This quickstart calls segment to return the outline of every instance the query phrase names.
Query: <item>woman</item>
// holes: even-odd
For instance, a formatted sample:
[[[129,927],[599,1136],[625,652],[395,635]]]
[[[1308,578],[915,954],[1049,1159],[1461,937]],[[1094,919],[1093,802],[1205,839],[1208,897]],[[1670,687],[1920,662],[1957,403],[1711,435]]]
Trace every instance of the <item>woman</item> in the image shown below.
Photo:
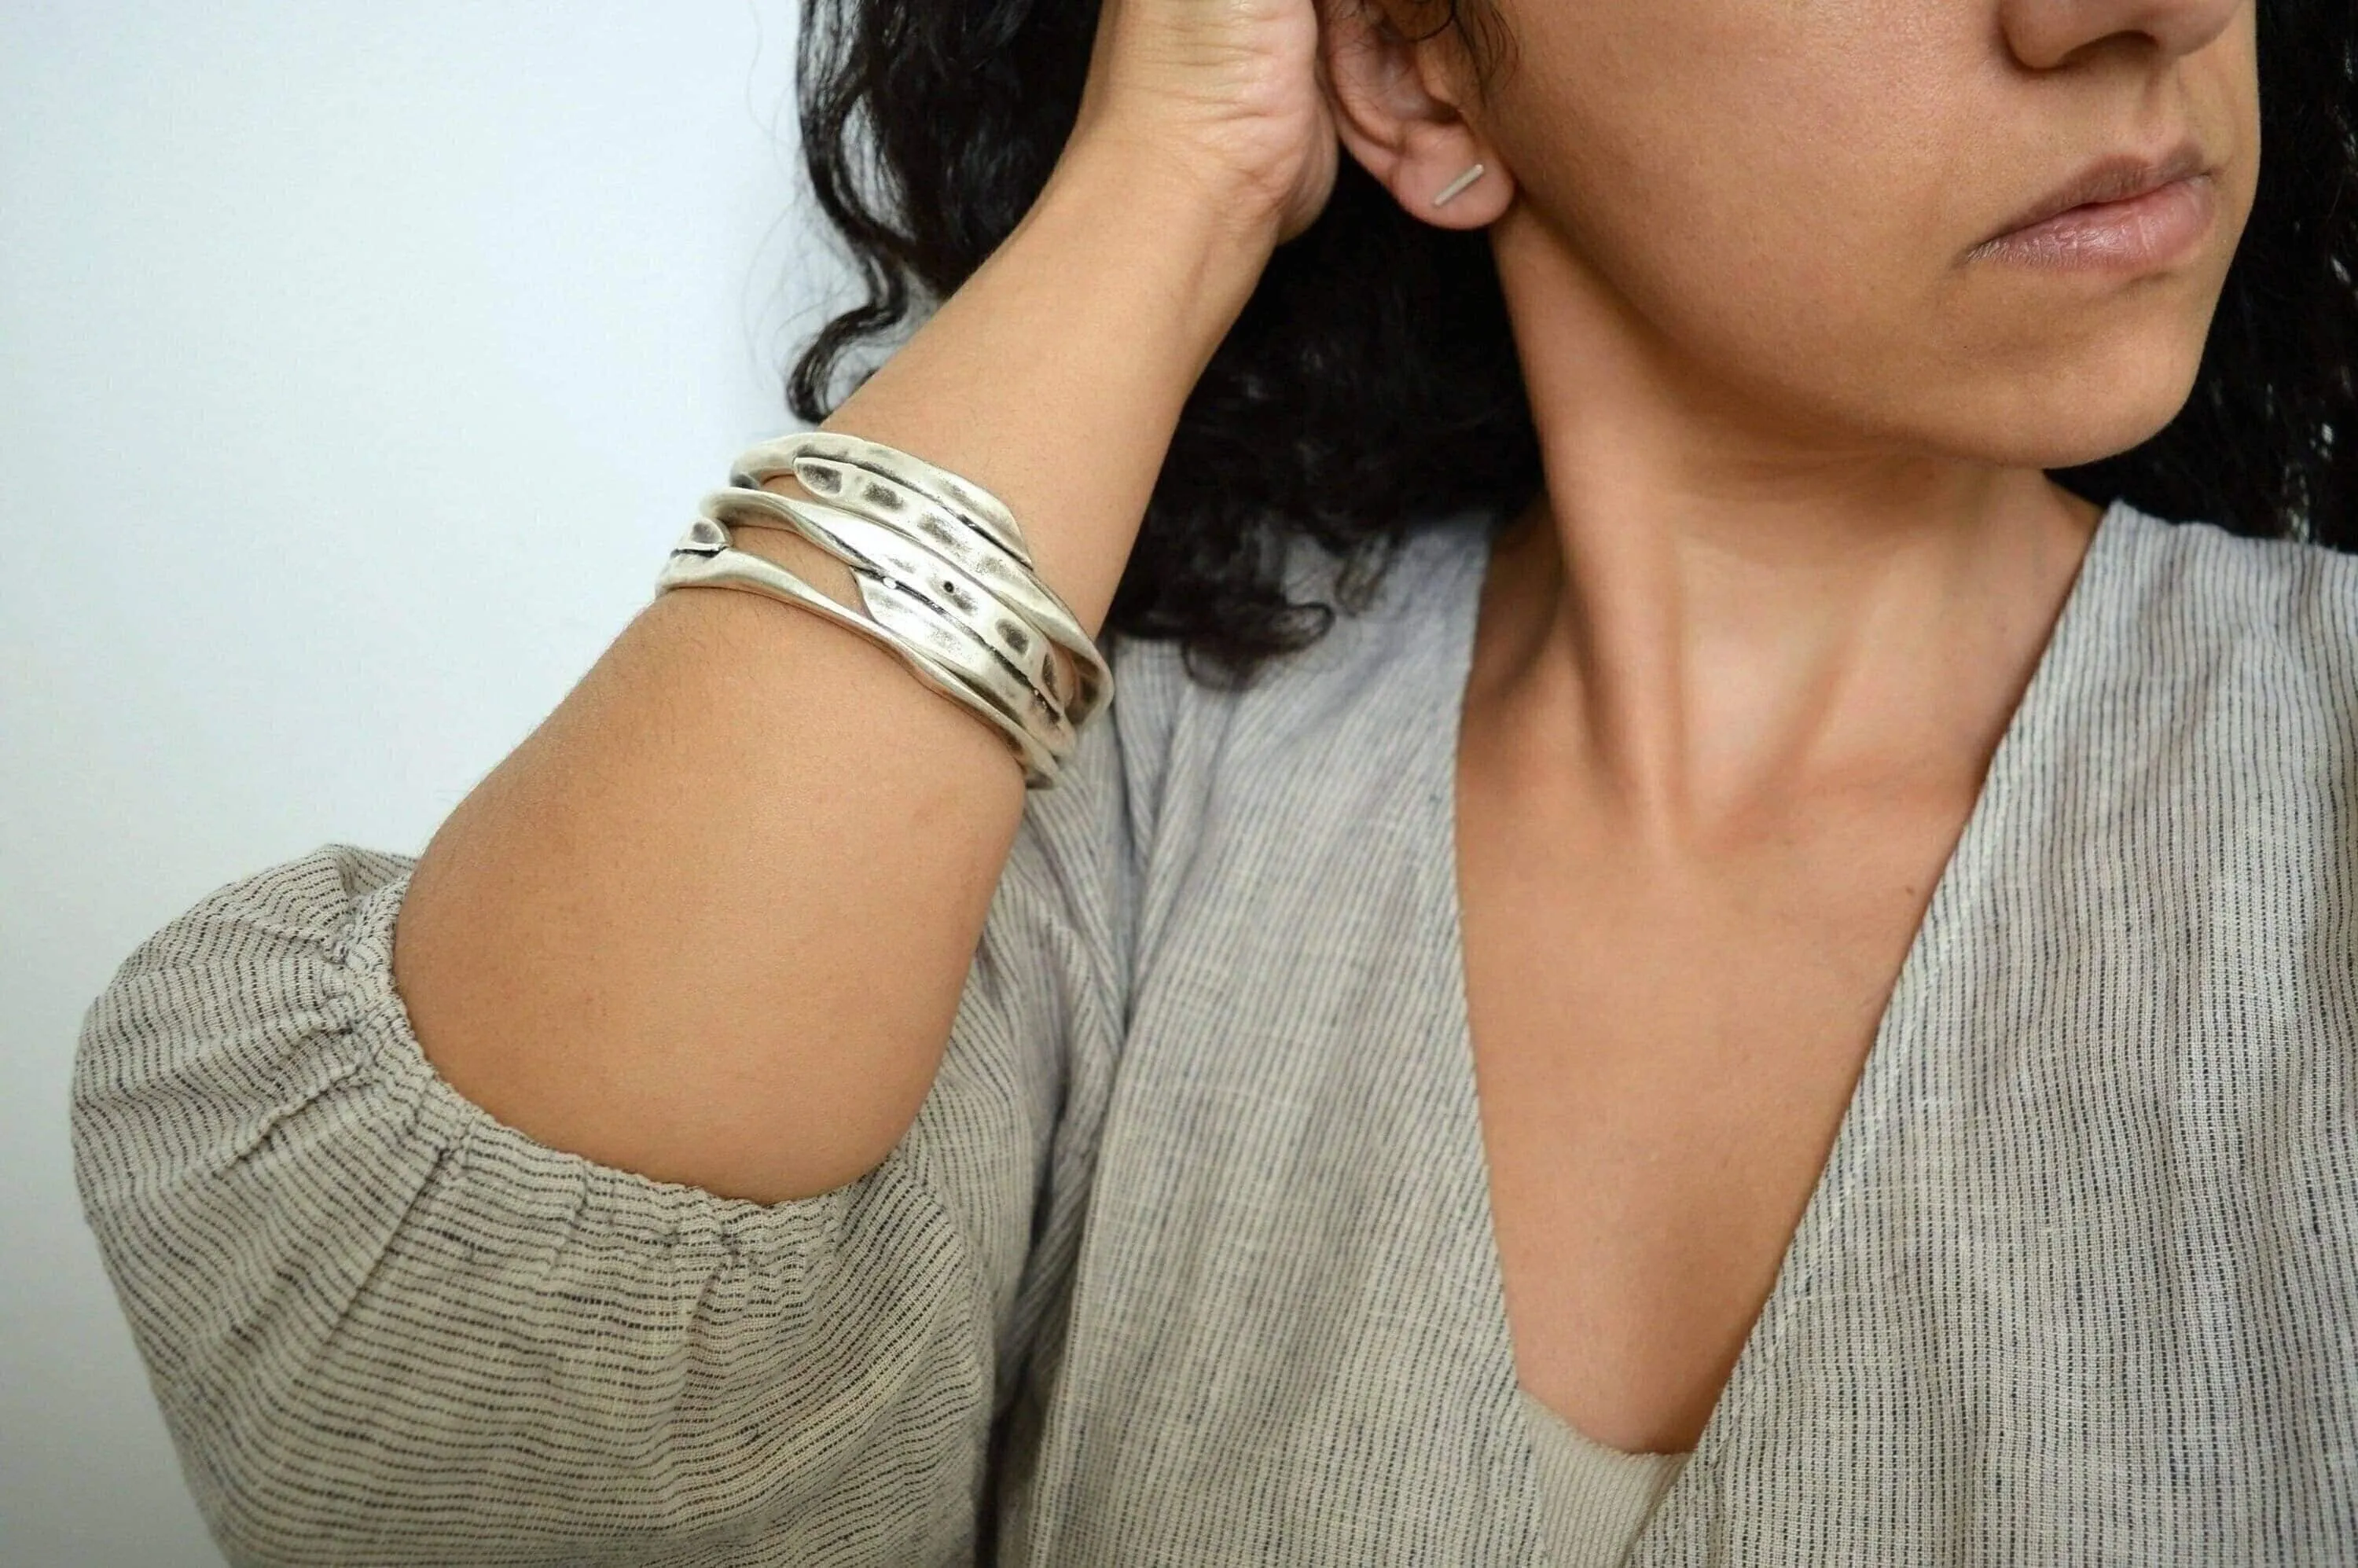
[[[1003,499],[1047,584],[1090,635],[1116,633],[1115,701],[1036,793],[994,736],[874,641],[746,593],[662,593],[416,860],[336,845],[226,886],[141,946],[90,1013],[74,1109],[87,1205],[212,1529],[239,1563],[1051,1563],[2320,1562],[2358,1552],[2358,562],[2354,562],[2358,196],[2350,13],[2338,0],[1480,1],[1116,0],[1087,7],[850,0],[807,33],[806,130],[821,194],[875,287],[798,367],[797,409]],[[912,286],[946,298],[839,407],[821,390],[840,350],[899,319]],[[861,603],[838,560],[791,531],[739,531],[735,546]]]

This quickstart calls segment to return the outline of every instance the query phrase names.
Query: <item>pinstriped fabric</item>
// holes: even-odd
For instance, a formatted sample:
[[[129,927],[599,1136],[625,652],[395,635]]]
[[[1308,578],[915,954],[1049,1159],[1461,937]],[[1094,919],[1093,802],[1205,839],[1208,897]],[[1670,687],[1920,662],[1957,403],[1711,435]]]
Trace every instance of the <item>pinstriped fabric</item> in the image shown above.
[[[198,1498],[235,1563],[1138,1565],[1546,1563],[1548,1525],[1505,1326],[1466,1027],[1453,837],[1454,742],[1483,557],[1470,520],[1416,540],[1381,602],[1240,695],[1192,687],[1167,644],[1118,644],[1119,695],[1055,791],[1033,795],[969,974],[940,1079],[893,1156],[841,1191],[768,1208],[646,1181],[534,1144],[449,1090],[420,1054],[385,966],[407,860],[337,844],[232,882],[140,945],[86,1015],[72,1107],[81,1192]],[[2115,509],[2108,514],[1910,950],[1823,1175],[1712,1423],[1628,1552],[1630,1563],[2305,1563],[2358,1559],[2358,561]]]
[[[1597,1444],[1527,1390],[1521,1401],[1532,1433],[1537,1487],[1537,1511],[1554,1568],[1612,1568],[1620,1563],[1660,1498],[1686,1461],[1683,1453],[1628,1453]]]
[[[1908,963],[1830,1165],[1725,1411],[1636,1553],[1639,1563],[1747,1562],[2324,1563],[2358,1559],[2358,948],[2352,927],[2358,838],[2350,790],[2358,773],[2358,560],[2115,513],[2008,736]]]
[[[73,1088],[81,1190],[200,1507],[229,1558],[243,1563],[733,1564],[954,1562],[971,1554],[998,1368],[1018,1368],[1067,1267],[1104,1057],[1120,1021],[1120,979],[1099,960],[1119,950],[1128,860],[1119,792],[1098,788],[1042,795],[1039,818],[1087,817],[1020,835],[958,1007],[956,1043],[914,1129],[882,1167],[847,1189],[770,1207],[643,1179],[546,1148],[500,1124],[439,1080],[419,1050],[389,974],[390,935],[410,861],[335,844],[221,889],[139,946],[86,1015]],[[1066,1039],[1096,1043],[1098,1062],[1066,1064]],[[1100,730],[1088,746],[1103,776],[1112,737]]]

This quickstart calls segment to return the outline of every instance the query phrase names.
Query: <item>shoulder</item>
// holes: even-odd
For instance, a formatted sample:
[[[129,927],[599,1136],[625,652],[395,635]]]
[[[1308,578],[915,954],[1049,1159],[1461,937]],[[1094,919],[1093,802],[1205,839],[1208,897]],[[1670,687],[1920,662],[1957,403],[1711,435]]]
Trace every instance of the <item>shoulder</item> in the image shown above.
[[[1402,540],[1365,600],[1343,593],[1342,561],[1304,536],[1287,545],[1282,575],[1291,600],[1335,607],[1326,631],[1307,647],[1267,660],[1249,684],[1233,689],[1195,677],[1177,642],[1118,639],[1109,654],[1117,692],[1109,707],[1113,751],[1141,824],[1152,825],[1174,791],[1289,788],[1312,773],[1336,787],[1351,775],[1382,769],[1388,739],[1395,746],[1433,718],[1435,698],[1457,695],[1449,683],[1462,658],[1488,536],[1479,514],[1436,519]]]
[[[2085,564],[2083,634],[2062,673],[2071,694],[2069,732],[2043,753],[2061,776],[2093,792],[2120,820],[2169,825],[2169,863],[2192,867],[2231,850],[2246,866],[2270,843],[2310,845],[2358,842],[2358,809],[2347,784],[2358,768],[2358,557],[2305,541],[2245,537],[2205,521],[2172,522],[2118,506]],[[2334,908],[2358,897],[2353,867],[2331,856],[2286,866],[2274,881],[2279,888],[2304,878],[2326,879],[2311,891]]]
[[[2115,546],[2099,567],[2107,578],[2099,587],[2119,626],[2165,667],[2185,664],[2292,684],[2316,683],[2321,695],[2358,697],[2349,677],[2358,666],[2358,556],[2299,539],[2246,537],[2203,520],[2169,521],[2122,503],[2115,509]]]
[[[1266,854],[1290,863],[1314,853],[1314,830],[1388,814],[1450,748],[1434,744],[1435,726],[1454,725],[1488,537],[1485,518],[1473,513],[1438,520],[1403,539],[1367,599],[1340,592],[1341,561],[1303,535],[1290,540],[1282,565],[1290,598],[1337,607],[1325,633],[1304,649],[1269,660],[1248,685],[1232,689],[1193,676],[1178,642],[1117,637],[1105,642],[1113,690],[1104,708],[1085,724],[1056,786],[1031,793],[1003,881],[1065,907],[1120,907],[1134,895],[1146,863],[1186,859],[1222,835],[1271,833]]]
[[[1325,633],[1303,649],[1268,659],[1247,686],[1233,689],[1197,680],[1187,673],[1181,647],[1175,641],[1119,639],[1109,655],[1127,729],[1141,742],[1167,731],[1187,716],[1325,708],[1404,665],[1414,665],[1444,651],[1470,609],[1487,552],[1487,535],[1482,517],[1470,514],[1435,520],[1403,538],[1364,595],[1354,599],[1346,589],[1343,561],[1305,535],[1293,535],[1285,546],[1282,571],[1287,597],[1296,603],[1324,603],[1334,611]]]
[[[2203,757],[2209,768],[2232,767],[2246,788],[2270,779],[2303,789],[2358,763],[2358,557],[2300,540],[2242,536],[2207,521],[2169,522],[2119,503],[2085,567],[2089,619],[2099,632],[2091,660],[2075,673],[2105,715],[2093,728],[2117,742],[2142,736],[2144,744]]]

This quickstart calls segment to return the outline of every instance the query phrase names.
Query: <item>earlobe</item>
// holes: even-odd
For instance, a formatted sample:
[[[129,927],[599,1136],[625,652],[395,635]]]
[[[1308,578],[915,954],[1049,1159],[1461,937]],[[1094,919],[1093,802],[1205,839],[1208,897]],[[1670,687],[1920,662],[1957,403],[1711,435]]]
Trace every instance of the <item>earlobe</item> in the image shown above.
[[[1465,228],[1485,226],[1503,211],[1512,181],[1495,157],[1483,146],[1456,107],[1429,79],[1434,61],[1423,56],[1437,41],[1410,39],[1388,25],[1374,5],[1344,5],[1328,13],[1322,53],[1322,75],[1342,146],[1414,217],[1440,227]]]

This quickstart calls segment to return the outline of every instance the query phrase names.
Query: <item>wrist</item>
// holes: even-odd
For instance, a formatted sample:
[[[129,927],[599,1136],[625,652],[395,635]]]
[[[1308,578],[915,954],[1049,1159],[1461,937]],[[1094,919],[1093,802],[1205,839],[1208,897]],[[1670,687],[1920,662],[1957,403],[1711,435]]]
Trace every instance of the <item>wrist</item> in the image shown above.
[[[1278,244],[1280,214],[1209,160],[1190,157],[1142,136],[1103,127],[1069,142],[1040,197],[1020,227],[1092,235],[1108,252],[1130,258],[1132,265],[1159,268],[1174,304],[1195,319],[1206,360],[1250,297]]]

